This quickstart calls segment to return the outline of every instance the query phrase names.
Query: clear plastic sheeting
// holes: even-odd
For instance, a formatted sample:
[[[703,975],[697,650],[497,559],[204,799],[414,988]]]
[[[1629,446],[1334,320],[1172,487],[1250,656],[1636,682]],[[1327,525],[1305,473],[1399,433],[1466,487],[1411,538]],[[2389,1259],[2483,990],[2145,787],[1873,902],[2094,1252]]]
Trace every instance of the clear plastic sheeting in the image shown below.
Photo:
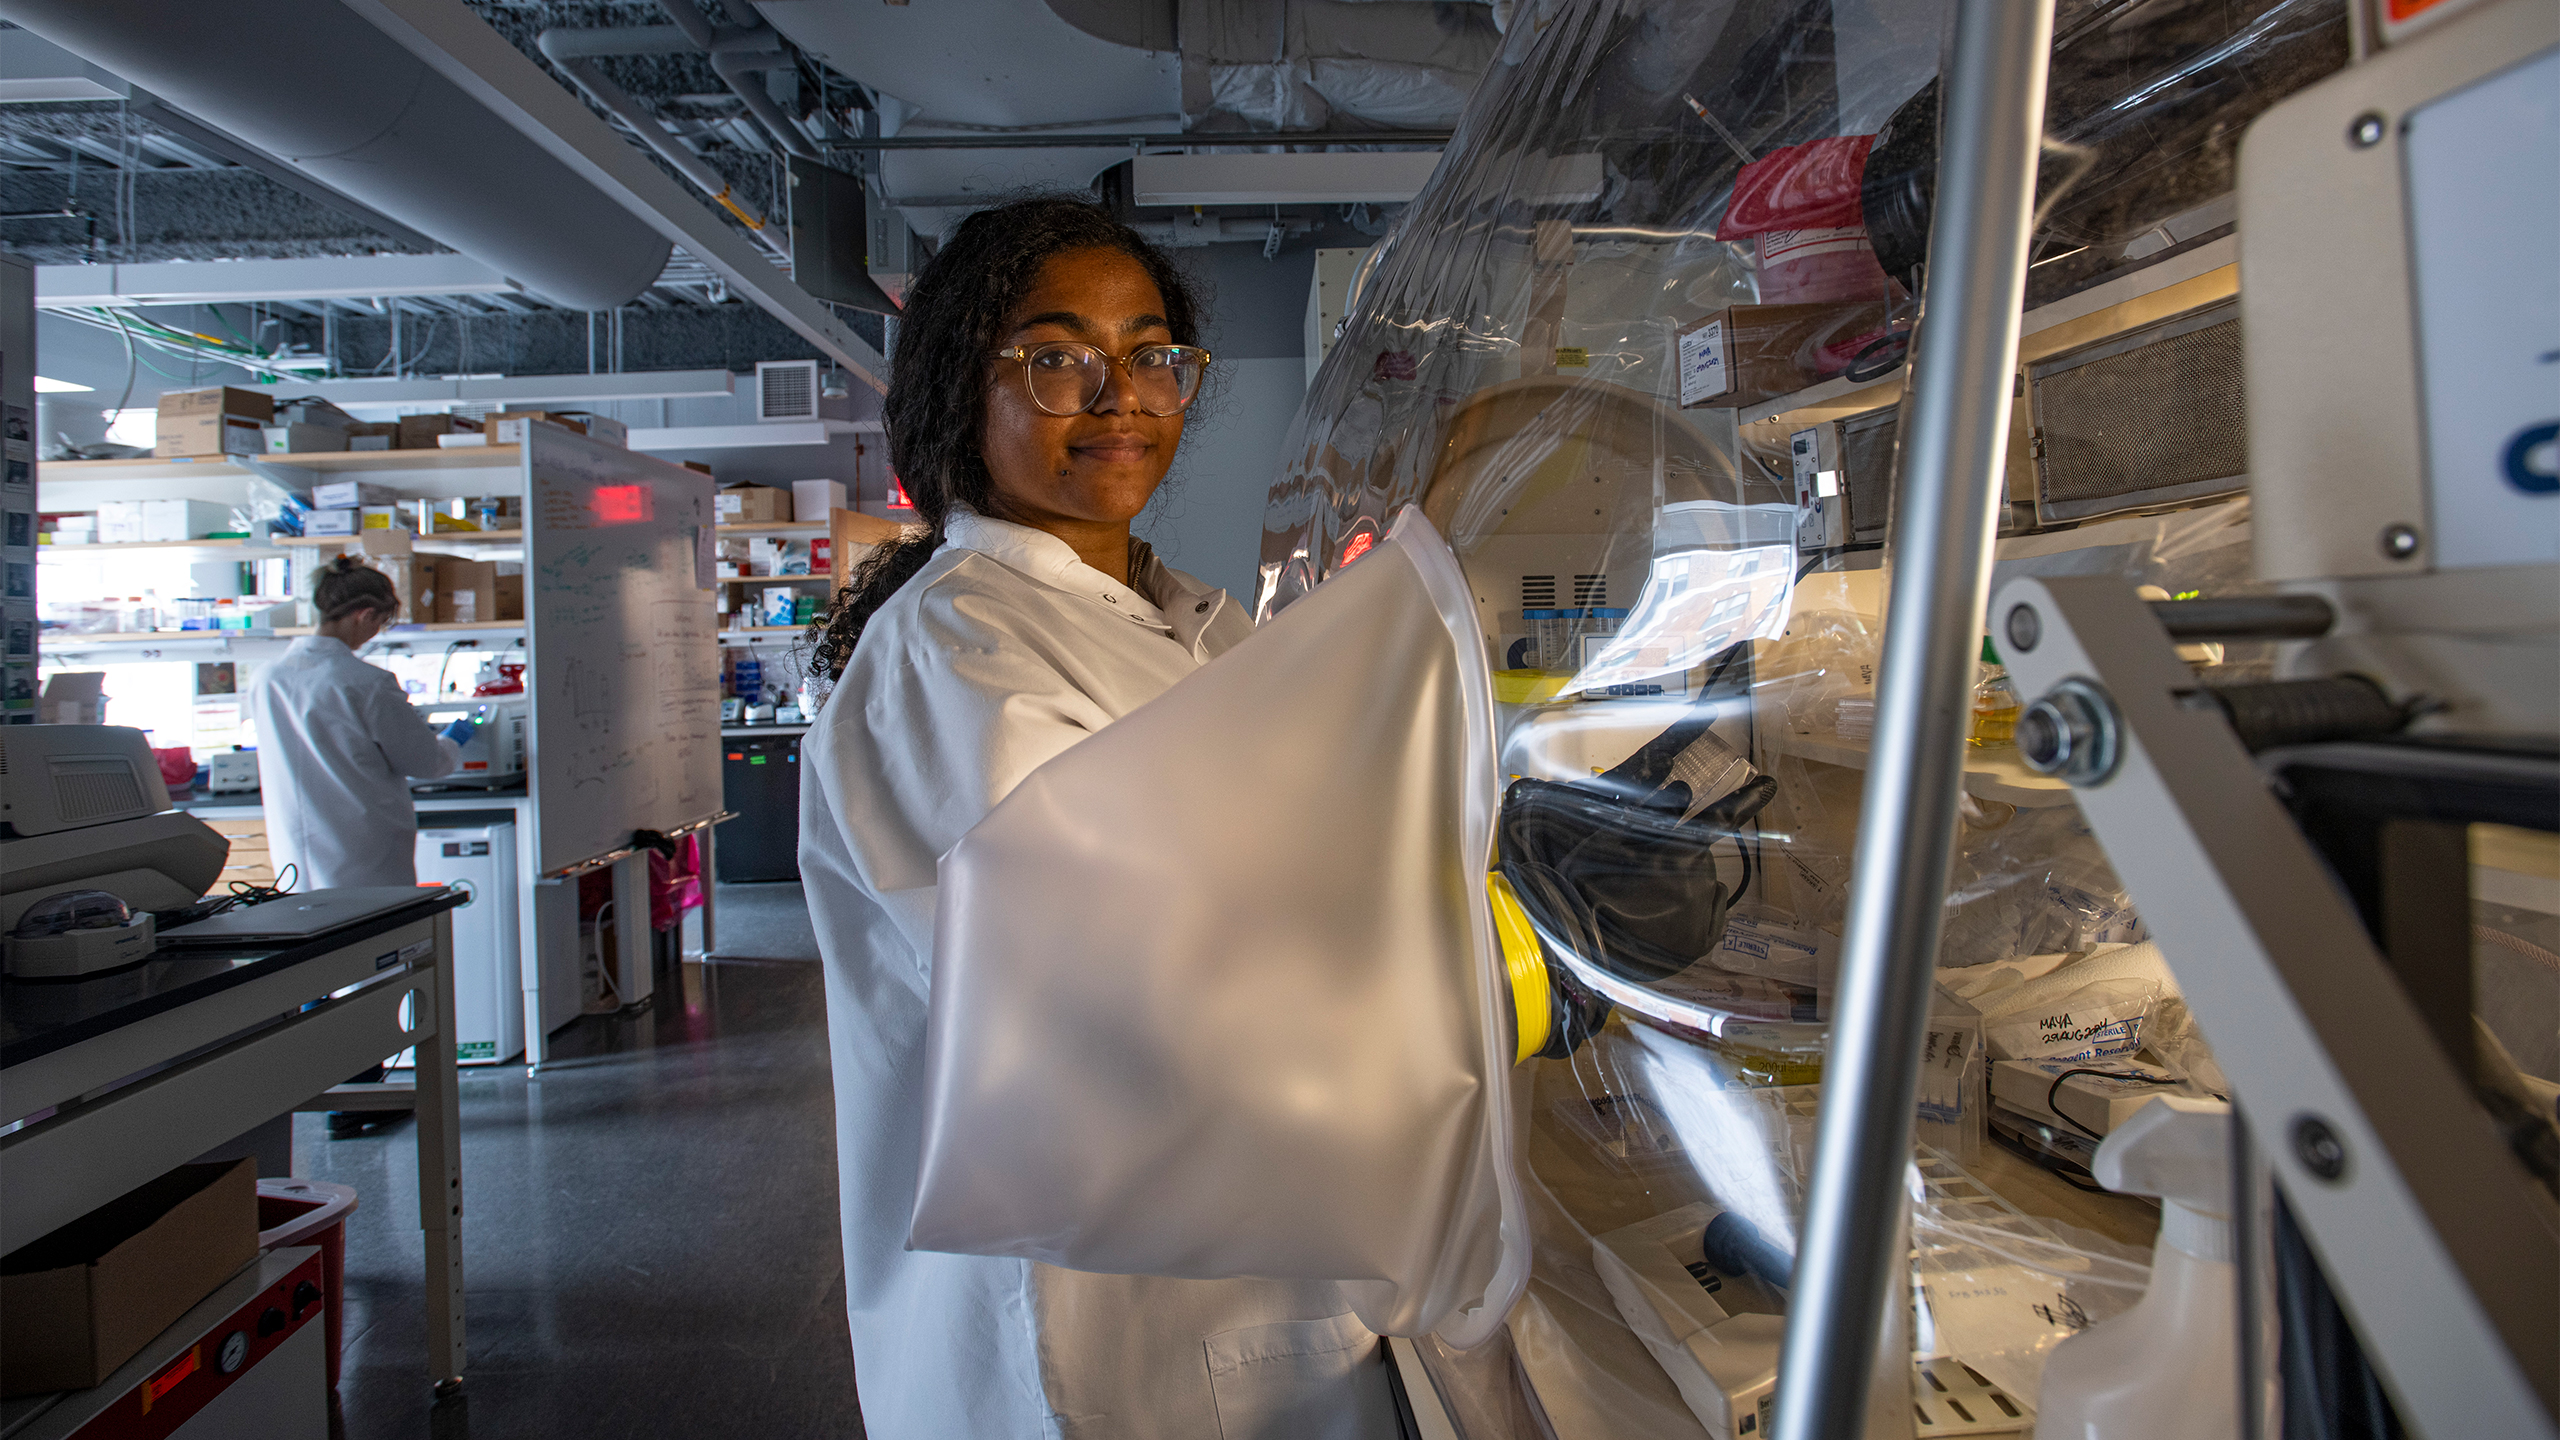
[[[1490,870],[1524,1059],[1514,1087],[1536,1263],[1505,1333],[1473,1351],[1418,1345],[1464,1434],[1755,1439],[1765,1433],[1818,1111],[1895,553],[1903,364],[1925,289],[1945,5],[1568,0],[1512,26],[1436,176],[1364,262],[1344,326],[1291,433],[1267,509],[1256,611],[1279,616],[1378,543],[1402,506],[1421,506],[1463,566],[1491,673],[1500,809]],[[2151,1096],[2215,1097],[2226,1088],[2175,975],[2063,784],[2023,765],[1988,620],[1920,1089],[1907,1207],[1912,1263],[1879,1357],[1875,1435],[2025,1434],[2052,1348],[2141,1298],[2158,1206],[2101,1190],[2089,1170],[2106,1135]],[[2233,436],[2200,433],[2170,484],[2133,450],[2123,404],[2206,418],[2238,414],[2237,373],[2176,359],[2227,342],[2233,154],[2256,114],[2346,61],[2346,12],[2340,0],[2250,0],[2237,6],[2069,1],[2059,16],[2015,428],[1994,575],[2107,575],[2156,599],[2253,593],[2245,467],[2221,464]],[[2270,678],[2271,644],[2185,646],[2200,687]]]
[[[1491,832],[1489,691],[1459,572],[1431,527],[1413,517],[1318,603],[1257,633],[1166,693],[1035,770],[942,859],[925,1067],[923,1156],[910,1238],[916,1249],[1011,1255],[1102,1273],[1334,1281],[1371,1331],[1480,1344],[1499,1328],[1526,1280],[1529,1259],[1509,1092],[1516,1049],[1478,860]],[[1372,736],[1356,755],[1333,748],[1346,733]]]

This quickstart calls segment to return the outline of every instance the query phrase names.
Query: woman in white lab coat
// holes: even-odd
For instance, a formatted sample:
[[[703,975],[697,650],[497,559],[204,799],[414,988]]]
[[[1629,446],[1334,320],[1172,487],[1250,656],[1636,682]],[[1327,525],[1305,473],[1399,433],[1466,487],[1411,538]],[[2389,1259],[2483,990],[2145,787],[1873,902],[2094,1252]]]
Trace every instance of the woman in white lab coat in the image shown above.
[[[826,970],[849,1314],[864,1423],[873,1439],[1384,1440],[1397,1434],[1381,1348],[1330,1282],[1180,1279],[1082,1274],[1024,1260],[906,1251],[922,1132],[922,1079],[939,857],[1038,765],[1147,701],[1248,634],[1250,622],[1233,598],[1161,563],[1129,527],[1168,471],[1209,357],[1195,346],[1202,318],[1188,284],[1159,251],[1096,205],[1055,197],[1017,202],[969,217],[916,278],[902,316],[885,414],[892,462],[927,529],[870,557],[817,631],[819,666],[840,677],[806,741],[800,864]]]
[[[414,855],[416,820],[409,782],[453,773],[473,730],[466,719],[438,733],[412,704],[397,677],[354,653],[396,618],[401,604],[389,577],[343,555],[325,567],[315,586],[316,634],[298,639],[258,680],[250,697],[257,738],[261,795],[270,849],[279,877],[288,863],[296,867],[296,890],[357,886],[405,886],[417,884]]]

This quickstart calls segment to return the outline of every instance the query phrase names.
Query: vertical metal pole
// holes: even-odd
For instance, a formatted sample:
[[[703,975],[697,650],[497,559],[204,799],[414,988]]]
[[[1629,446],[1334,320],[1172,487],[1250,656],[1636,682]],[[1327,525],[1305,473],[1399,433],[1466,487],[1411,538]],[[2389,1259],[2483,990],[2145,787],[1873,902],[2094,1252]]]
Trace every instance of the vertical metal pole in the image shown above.
[[[1943,93],[1942,138],[1925,299],[1903,411],[1903,478],[1889,613],[1816,1146],[1773,1424],[1776,1440],[1849,1440],[1863,1433],[1884,1308],[1905,1258],[1899,1207],[1956,820],[1972,676],[1986,604],[1992,541],[2001,494],[2053,18],[2053,0],[1959,0]]]
[[[455,980],[457,971],[452,944],[452,911],[436,914],[434,950],[428,964],[434,1015],[420,1028],[432,1031],[418,1043],[416,1133],[420,1203],[426,1270],[428,1375],[439,1398],[459,1391],[466,1364],[462,1235],[462,1198],[456,1057]]]

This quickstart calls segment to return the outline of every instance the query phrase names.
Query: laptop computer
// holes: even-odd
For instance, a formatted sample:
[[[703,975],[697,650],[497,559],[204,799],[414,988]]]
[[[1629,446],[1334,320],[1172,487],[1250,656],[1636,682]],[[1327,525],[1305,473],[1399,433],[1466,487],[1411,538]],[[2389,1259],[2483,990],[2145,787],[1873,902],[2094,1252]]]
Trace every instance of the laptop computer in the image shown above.
[[[209,918],[173,928],[158,935],[161,945],[236,945],[298,942],[436,894],[442,886],[384,886],[325,889],[288,895],[254,906],[239,906]]]

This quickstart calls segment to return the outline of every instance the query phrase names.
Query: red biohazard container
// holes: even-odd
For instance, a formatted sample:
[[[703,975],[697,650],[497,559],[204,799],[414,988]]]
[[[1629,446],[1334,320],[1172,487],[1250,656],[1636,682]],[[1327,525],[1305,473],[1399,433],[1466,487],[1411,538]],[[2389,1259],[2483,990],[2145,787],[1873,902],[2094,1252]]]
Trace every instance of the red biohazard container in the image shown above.
[[[293,1178],[269,1178],[258,1181],[260,1244],[263,1249],[314,1244],[320,1248],[326,1309],[327,1380],[333,1394],[339,1383],[343,1330],[344,1222],[358,1206],[357,1191],[344,1185]]]

